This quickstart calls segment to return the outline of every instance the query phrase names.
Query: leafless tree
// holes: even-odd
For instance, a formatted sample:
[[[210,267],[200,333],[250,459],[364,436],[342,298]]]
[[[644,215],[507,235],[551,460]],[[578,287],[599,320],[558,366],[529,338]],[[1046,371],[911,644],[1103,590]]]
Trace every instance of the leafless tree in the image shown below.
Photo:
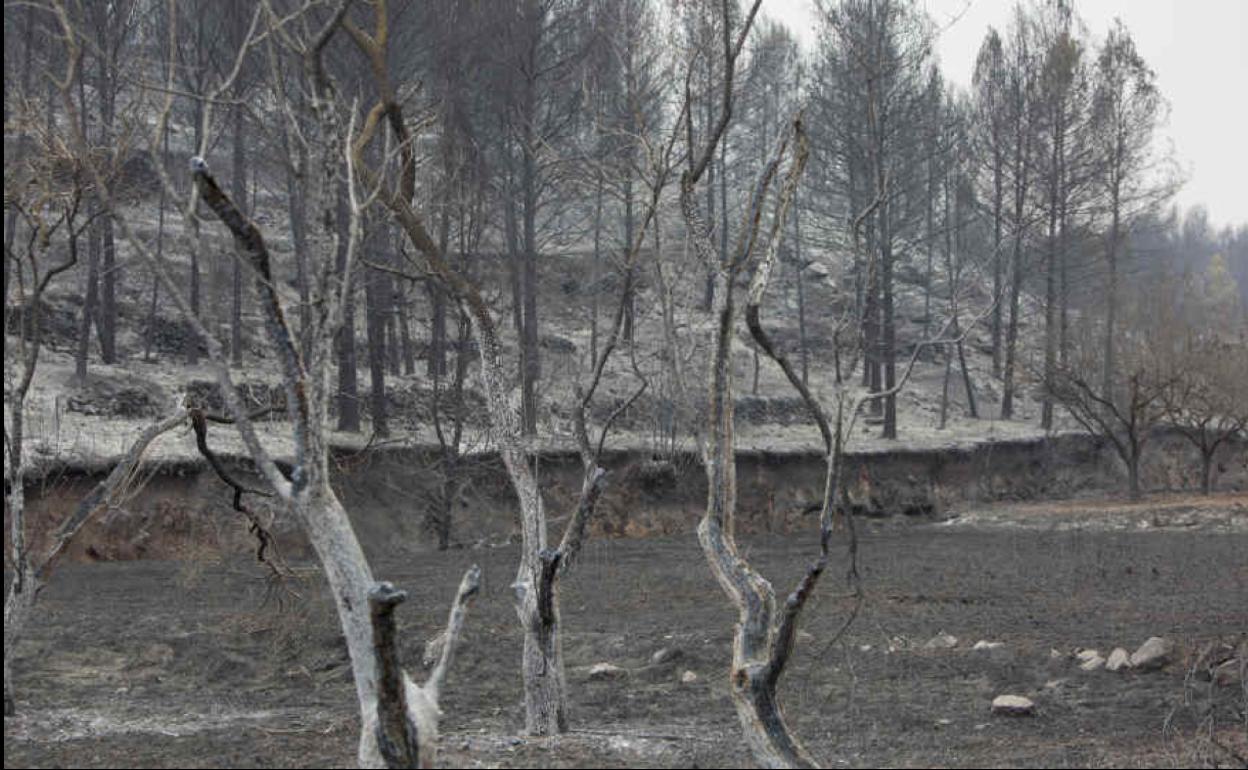
[[[343,308],[356,264],[362,213],[367,203],[353,183],[351,144],[355,116],[344,122],[335,87],[322,62],[323,51],[342,24],[350,3],[341,1],[329,16],[282,16],[267,2],[258,5],[221,89],[230,87],[250,49],[271,36],[301,65],[310,95],[311,134],[291,137],[307,144],[313,158],[310,204],[318,226],[311,236],[316,264],[312,296],[319,307],[310,334],[309,353],[306,358],[290,325],[262,231],[217,183],[203,156],[191,158],[190,171],[194,192],[233,236],[238,256],[254,279],[266,331],[282,375],[292,450],[291,470],[279,466],[240,402],[223,346],[195,315],[176,282],[122,215],[99,168],[89,167],[101,201],[134,252],[145,261],[204,344],[228,413],[258,472],[277,498],[303,526],[328,578],[348,646],[363,724],[357,758],[363,766],[410,766],[430,763],[436,740],[438,677],[417,689],[398,668],[393,636],[385,633],[385,618],[396,601],[389,585],[376,583],[346,513],[330,485],[327,436],[328,376],[333,341],[343,322]],[[70,90],[80,56],[81,34],[62,2],[52,6],[60,24],[69,67],[58,85],[79,151],[86,147]],[[344,164],[350,227],[345,262],[338,270],[337,192]],[[460,607],[476,589],[473,569],[462,584],[454,606]],[[168,89],[156,126],[161,134],[171,111],[172,89]],[[461,621],[452,613],[451,629],[458,629]],[[459,637],[450,636],[446,647],[453,648]]]
[[[1198,450],[1201,460],[1201,490],[1206,495],[1213,491],[1213,473],[1215,457],[1222,446],[1236,439],[1243,441],[1248,430],[1248,393],[1243,389],[1248,380],[1248,357],[1242,340],[1235,342],[1198,341],[1192,343],[1176,372],[1176,376],[1162,395],[1166,420]]]
[[[1172,190],[1170,180],[1157,181],[1157,158],[1152,145],[1156,128],[1163,115],[1165,104],[1157,88],[1155,75],[1137,50],[1129,30],[1117,19],[1097,53],[1092,101],[1092,127],[1098,160],[1097,178],[1101,213],[1108,219],[1104,250],[1107,275],[1101,385],[1102,392],[1107,395],[1119,367],[1116,360],[1121,264],[1129,236],[1139,218],[1155,208]]]
[[[1074,344],[1069,361],[1056,370],[1050,395],[1090,434],[1101,438],[1109,444],[1127,469],[1129,494],[1134,499],[1141,497],[1140,460],[1154,430],[1166,417],[1165,395],[1175,384],[1175,373],[1161,353],[1159,338],[1164,332],[1156,326],[1149,327],[1139,322],[1119,345],[1122,354],[1107,392],[1099,381],[1099,361],[1091,337],[1095,330],[1086,322]]]
[[[610,336],[599,352],[587,384],[578,388],[573,407],[584,474],[580,496],[557,547],[549,547],[545,507],[531,462],[530,447],[503,359],[495,315],[476,280],[452,263],[431,235],[421,214],[414,207],[417,170],[413,151],[414,133],[405,121],[385,64],[390,20],[384,3],[375,3],[372,33],[344,20],[356,45],[369,57],[378,100],[369,111],[350,149],[354,170],[380,206],[389,211],[416,252],[412,265],[423,275],[437,281],[471,318],[481,357],[481,377],[494,439],[520,503],[522,543],[521,563],[514,586],[516,610],[525,636],[522,669],[525,691],[526,731],[545,736],[567,730],[567,698],[561,642],[561,627],[557,587],[559,578],[568,572],[582,544],[588,522],[606,485],[607,471],[599,464],[611,421],[602,426],[597,443],[590,442],[585,418],[606,366],[622,335],[630,269],[626,271],[622,299]],[[386,132],[398,148],[397,187],[380,169],[367,164],[364,152]],[[634,264],[648,226],[658,207],[662,184],[656,184],[635,243],[629,245],[628,265]],[[665,156],[672,155],[670,142]]]
[[[6,168],[6,180],[12,170],[14,196],[5,195],[17,216],[14,242],[5,245],[6,274],[16,282],[19,305],[15,368],[6,364],[4,452],[12,575],[5,602],[4,687],[5,715],[16,713],[12,664],[16,648],[33,618],[35,605],[65,549],[93,516],[135,491],[136,470],[149,445],[162,434],[186,423],[187,410],[179,408],[141,433],[111,471],[41,543],[29,540],[25,501],[28,466],[25,429],[27,401],[44,343],[44,295],[54,281],[78,264],[80,243],[87,229],[98,224],[84,211],[86,199],[95,194],[83,159],[59,133],[45,131],[37,122],[28,125],[30,140],[18,168]],[[13,373],[17,379],[10,389],[7,375]],[[16,238],[18,228],[24,235],[19,242]]]

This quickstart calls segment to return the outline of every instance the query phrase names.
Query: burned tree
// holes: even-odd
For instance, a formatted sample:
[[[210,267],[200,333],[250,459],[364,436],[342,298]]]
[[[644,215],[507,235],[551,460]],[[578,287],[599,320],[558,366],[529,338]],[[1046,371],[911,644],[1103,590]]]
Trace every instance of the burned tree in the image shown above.
[[[1175,386],[1177,375],[1166,355],[1163,341],[1166,331],[1161,324],[1145,325],[1143,318],[1137,318],[1132,333],[1124,336],[1116,346],[1120,354],[1107,391],[1097,379],[1101,374],[1096,347],[1091,341],[1092,329],[1087,327],[1072,349],[1069,362],[1055,370],[1049,395],[1059,404],[1090,434],[1106,441],[1126,467],[1130,498],[1138,499],[1142,492],[1139,471],[1140,460],[1154,430],[1166,417],[1166,394]]]
[[[471,318],[481,357],[481,378],[494,439],[519,502],[522,540],[521,561],[513,587],[516,611],[525,635],[522,665],[525,695],[526,731],[536,735],[558,734],[567,730],[567,701],[557,583],[569,570],[583,542],[587,524],[607,483],[607,472],[599,463],[611,421],[602,427],[597,444],[589,442],[584,420],[605,368],[623,332],[625,303],[631,290],[628,269],[621,303],[612,332],[595,362],[589,385],[579,390],[573,404],[584,473],[580,496],[557,547],[551,548],[544,503],[536,479],[520,408],[513,396],[511,379],[505,366],[495,316],[478,282],[451,263],[415,208],[417,166],[413,148],[414,140],[391,82],[387,54],[391,26],[385,2],[374,3],[374,30],[367,33],[348,18],[341,22],[369,62],[377,98],[350,147],[353,170],[376,201],[391,214],[417,253],[412,267],[436,282]],[[398,186],[385,179],[384,171],[365,162],[366,151],[387,129],[398,149]],[[635,243],[629,245],[629,265],[635,260],[648,225],[657,210],[663,185],[655,183],[646,215]],[[660,179],[665,178],[670,163],[661,166]],[[674,137],[662,159],[669,161]]]
[[[25,490],[28,469],[25,428],[27,402],[44,342],[43,315],[47,290],[57,278],[78,264],[80,239],[95,223],[83,210],[84,199],[93,193],[82,158],[69,151],[64,138],[33,125],[29,151],[15,175],[26,183],[10,202],[15,216],[14,242],[5,246],[6,278],[14,281],[19,301],[16,382],[10,389],[6,380],[5,401],[9,403],[4,435],[5,471],[13,574],[5,600],[4,709],[6,716],[16,712],[12,665],[15,650],[31,620],[37,600],[67,547],[92,517],[111,506],[124,494],[133,491],[136,469],[153,440],[186,422],[186,410],[177,408],[169,416],[143,430],[107,476],[56,527],[44,543],[28,542]],[[20,242],[16,237],[18,226],[24,235]],[[64,179],[57,169],[70,169]]]
[[[357,755],[362,766],[431,761],[435,737],[428,726],[437,716],[436,697],[440,682],[427,687],[426,698],[410,697],[410,687],[394,687],[394,667],[378,667],[378,635],[370,608],[370,596],[390,593],[375,581],[348,517],[330,484],[328,434],[329,371],[357,256],[364,203],[358,198],[347,148],[353,129],[354,115],[344,127],[335,87],[322,62],[323,51],[340,27],[350,4],[343,1],[329,18],[321,20],[314,35],[298,37],[266,2],[259,5],[222,88],[234,80],[252,49],[263,39],[280,39],[282,54],[300,65],[310,93],[311,135],[300,134],[290,125],[291,141],[303,143],[312,157],[309,204],[316,227],[308,234],[313,252],[315,279],[310,292],[317,311],[307,332],[306,354],[290,325],[264,234],[217,182],[204,158],[192,157],[189,170],[194,192],[233,236],[237,257],[254,280],[266,333],[282,377],[291,451],[289,470],[279,465],[241,404],[223,346],[194,313],[175,280],[117,208],[102,174],[94,166],[89,170],[107,211],[136,254],[145,261],[204,345],[226,409],[258,473],[281,504],[301,523],[325,571],[346,640],[362,722],[392,725],[397,715],[418,751],[395,753],[392,730],[362,731]],[[78,127],[76,107],[69,91],[80,54],[79,33],[62,3],[55,6],[69,63],[66,76],[58,85],[72,127]],[[344,260],[339,264],[336,212],[339,180],[346,177],[349,224]],[[173,93],[170,87],[157,123],[157,138],[170,115]],[[85,138],[75,129],[74,146],[85,148]],[[170,14],[170,36],[173,40],[176,17]],[[162,175],[162,183],[172,189],[172,183]]]

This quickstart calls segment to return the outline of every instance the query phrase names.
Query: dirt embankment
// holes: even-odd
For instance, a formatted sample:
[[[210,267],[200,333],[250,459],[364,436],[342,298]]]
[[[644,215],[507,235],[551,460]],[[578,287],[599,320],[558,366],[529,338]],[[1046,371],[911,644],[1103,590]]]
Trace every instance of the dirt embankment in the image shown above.
[[[846,477],[855,514],[873,517],[940,517],[973,509],[978,503],[1037,501],[1122,493],[1125,474],[1110,450],[1089,437],[1070,435],[1042,440],[983,443],[971,447],[862,453],[849,456]],[[106,512],[78,538],[71,560],[123,560],[145,558],[182,558],[240,552],[255,547],[243,521],[230,510],[228,491],[206,467],[184,463],[154,468],[121,506]],[[335,484],[367,550],[376,555],[435,541],[425,522],[440,495],[441,477],[433,452],[406,449],[338,454]],[[700,462],[692,455],[678,456],[674,462],[660,462],[636,453],[616,453],[605,458],[613,477],[593,523],[595,537],[674,535],[692,530],[706,501],[706,481]],[[739,452],[739,527],[746,532],[790,532],[812,522],[822,492],[824,463],[817,455]],[[451,540],[456,545],[500,544],[515,536],[517,513],[512,491],[497,456],[483,455],[465,463],[470,479],[455,502]],[[29,484],[28,499],[38,533],[47,530],[98,481],[98,475],[67,467]],[[1177,491],[1198,487],[1199,461],[1178,436],[1159,435],[1142,469],[1145,489]],[[568,454],[547,454],[536,463],[550,518],[557,524],[573,506],[580,487],[580,459]],[[1248,444],[1226,446],[1216,462],[1215,480],[1220,491],[1248,491]],[[256,499],[288,555],[302,556],[307,546],[294,523]]]

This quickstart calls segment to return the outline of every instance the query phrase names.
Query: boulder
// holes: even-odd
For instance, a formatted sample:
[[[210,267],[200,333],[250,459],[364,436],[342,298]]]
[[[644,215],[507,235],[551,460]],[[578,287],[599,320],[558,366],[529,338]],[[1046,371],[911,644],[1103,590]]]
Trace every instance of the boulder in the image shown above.
[[[1093,671],[1104,667],[1107,660],[1098,654],[1084,658],[1080,664],[1080,668],[1084,671]],[[1095,653],[1097,651],[1091,651]]]
[[[1174,653],[1174,644],[1171,640],[1160,637],[1151,637],[1145,642],[1129,657],[1130,667],[1144,671],[1162,668],[1170,662]]]
[[[693,670],[685,670],[680,678],[680,681],[685,684],[691,684],[698,681],[698,676]]]
[[[1105,664],[1105,668],[1110,671],[1118,671],[1125,668],[1130,668],[1130,654],[1123,648],[1119,647],[1114,649],[1110,654]]]
[[[979,640],[972,648],[972,650],[979,651],[984,651],[997,649],[1004,646],[1002,642],[982,640]]]
[[[1035,711],[1035,703],[1028,698],[1022,696],[1007,694],[996,696],[992,702],[991,710],[993,714],[1005,716],[1032,716]]]

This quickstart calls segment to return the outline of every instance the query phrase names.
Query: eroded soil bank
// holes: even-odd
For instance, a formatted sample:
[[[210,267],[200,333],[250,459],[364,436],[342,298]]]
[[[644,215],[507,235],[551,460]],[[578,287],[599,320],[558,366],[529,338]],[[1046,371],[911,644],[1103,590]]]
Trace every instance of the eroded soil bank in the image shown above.
[[[983,505],[1122,495],[1126,473],[1108,448],[1084,435],[1066,435],[1042,440],[982,443],[960,448],[894,450],[850,455],[846,477],[856,513],[869,517],[947,518]],[[99,561],[180,558],[243,553],[255,546],[242,521],[230,511],[228,490],[203,464],[179,463],[153,468],[124,504],[106,513],[82,533],[70,559]],[[435,453],[408,449],[377,449],[369,452],[339,452],[335,483],[367,551],[373,557],[431,546],[436,541],[427,524],[442,484]],[[676,535],[692,532],[706,504],[706,475],[691,452],[664,463],[640,453],[616,453],[605,458],[612,480],[591,525],[595,537]],[[818,455],[741,452],[738,458],[740,529],[745,532],[795,533],[809,527],[822,492],[824,463]],[[517,533],[515,497],[497,457],[488,454],[466,460],[467,481],[453,506],[451,543],[463,547],[506,543]],[[1141,471],[1148,490],[1190,490],[1199,486],[1199,457],[1179,436],[1154,436]],[[46,530],[80,499],[100,477],[65,467],[29,485],[28,498],[37,530]],[[552,520],[572,508],[581,484],[579,458],[558,453],[542,455],[536,465]],[[1215,482],[1222,494],[1248,491],[1248,444],[1225,446],[1215,464]],[[278,512],[273,510],[273,529],[285,554],[294,558],[308,553],[301,533]]]

